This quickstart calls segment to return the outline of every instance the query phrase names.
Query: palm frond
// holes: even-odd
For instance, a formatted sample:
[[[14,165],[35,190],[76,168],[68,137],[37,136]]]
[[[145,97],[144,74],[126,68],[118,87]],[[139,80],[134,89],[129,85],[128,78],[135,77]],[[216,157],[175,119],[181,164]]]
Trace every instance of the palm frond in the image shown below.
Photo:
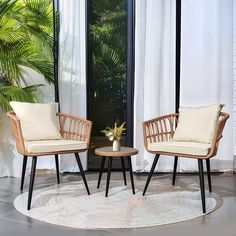
[[[30,86],[23,88],[21,88],[17,86],[4,86],[0,87],[0,107],[3,111],[7,111],[11,110],[10,101],[14,101],[29,102],[34,103],[38,101],[37,96],[38,91],[39,93],[39,87],[43,85],[33,85],[35,86]]]
[[[127,15],[125,9],[125,1],[121,0],[116,0],[112,1],[108,0],[100,1],[93,1],[92,6],[94,18],[93,24],[90,24],[90,36],[92,52],[91,59],[91,74],[93,79],[102,90],[104,90],[104,86],[100,86],[109,80],[112,84],[113,88],[116,88],[113,86],[122,87],[126,77],[126,33],[126,25]]]
[[[0,84],[8,84],[10,81],[12,85],[20,85],[19,81],[23,74],[22,66],[28,67],[44,75],[45,79],[50,83],[53,83],[53,66],[52,62],[53,58],[53,38],[52,25],[53,19],[52,8],[52,4],[51,0],[0,0]],[[7,83],[3,82],[4,79]]]
[[[17,0],[7,0],[9,1],[4,0],[0,0],[0,17],[1,19],[4,15],[5,14],[12,10],[15,6],[15,5],[17,2]]]
[[[25,41],[26,39],[23,33],[19,31],[19,26],[16,21],[13,20],[6,17],[1,17],[0,20],[0,41],[3,41],[0,43],[11,43],[19,41],[24,39]]]
[[[50,83],[53,83],[54,79],[53,72],[53,65],[52,60],[45,58],[45,56],[39,52],[37,48],[31,42],[27,41],[26,42],[18,41],[19,42],[9,43],[5,42],[4,44],[0,44],[0,78],[6,78],[6,77],[11,79],[13,84],[15,83],[18,84],[19,80],[23,73],[23,69],[22,66],[28,67],[44,75],[45,79]]]

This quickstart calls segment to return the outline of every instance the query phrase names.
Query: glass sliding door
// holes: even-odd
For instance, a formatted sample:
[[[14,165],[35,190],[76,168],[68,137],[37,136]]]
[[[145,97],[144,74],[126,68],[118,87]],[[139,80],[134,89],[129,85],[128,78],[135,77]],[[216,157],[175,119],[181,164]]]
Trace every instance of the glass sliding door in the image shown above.
[[[93,121],[93,127],[91,144],[95,147],[111,145],[111,142],[107,140],[101,132],[101,130],[108,126],[113,126],[116,121],[119,124],[127,121],[127,98],[131,95],[127,85],[127,36],[127,0],[90,0],[87,5],[88,13],[88,36],[87,40],[88,50],[88,62],[87,85],[88,91],[87,95],[88,103],[88,118]],[[89,169],[98,169],[100,166],[100,159],[94,155],[94,150],[89,151],[88,165]],[[126,133],[122,139],[123,146],[127,144],[127,138],[128,134]],[[119,169],[119,164],[114,164]]]

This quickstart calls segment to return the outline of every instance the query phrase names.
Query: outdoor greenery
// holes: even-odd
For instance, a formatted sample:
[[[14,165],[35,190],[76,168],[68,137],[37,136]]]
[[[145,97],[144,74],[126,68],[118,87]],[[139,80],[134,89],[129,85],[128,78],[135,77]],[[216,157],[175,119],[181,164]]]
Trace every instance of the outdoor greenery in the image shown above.
[[[120,82],[125,80],[126,72],[126,13],[125,9],[126,1],[120,0],[112,0],[114,1],[106,0],[99,1],[93,1],[92,9],[93,11],[93,18],[91,19],[90,30],[90,35],[92,50],[92,77],[94,81],[99,83],[100,79],[102,83],[108,80],[112,81],[116,81]]]
[[[44,75],[45,79],[50,83],[53,83],[53,21],[52,0],[0,0],[0,108],[5,111],[10,109],[9,101],[14,100],[20,101],[35,102],[37,101],[37,95],[40,85],[28,86],[23,76],[26,68],[30,68]]]
[[[127,53],[127,19],[126,0],[93,0],[91,2],[89,18],[89,72],[90,90],[89,99],[90,119],[94,120],[93,136],[101,136],[100,130],[104,128],[104,126],[111,126],[116,120],[119,124],[125,121],[126,99],[126,75],[127,65],[126,61]]]

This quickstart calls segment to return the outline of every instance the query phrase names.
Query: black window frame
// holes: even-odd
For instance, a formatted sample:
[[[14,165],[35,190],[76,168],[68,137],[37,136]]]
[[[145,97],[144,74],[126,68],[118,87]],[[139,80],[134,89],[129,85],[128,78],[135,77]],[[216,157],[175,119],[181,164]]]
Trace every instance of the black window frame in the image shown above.
[[[128,0],[127,11],[127,48],[127,91],[131,91],[131,94],[127,98],[127,146],[133,146],[133,139],[134,111],[134,83],[135,61],[135,0]],[[175,70],[175,109],[177,113],[179,108],[180,102],[180,93],[181,61],[181,8],[182,0],[176,0],[176,45]],[[54,40],[53,46],[54,68],[54,79],[55,97],[55,101],[59,104],[60,109],[60,96],[58,79],[59,61],[59,32],[60,28],[59,21],[57,24],[57,15],[59,15],[59,0],[52,0],[53,6],[53,28]],[[86,72],[87,94],[88,94],[89,85],[88,72],[89,74],[88,57],[89,53],[88,42],[88,27],[87,20],[89,16],[88,5],[91,0],[87,0],[86,3],[86,67]],[[87,118],[88,116],[88,103],[87,101]]]

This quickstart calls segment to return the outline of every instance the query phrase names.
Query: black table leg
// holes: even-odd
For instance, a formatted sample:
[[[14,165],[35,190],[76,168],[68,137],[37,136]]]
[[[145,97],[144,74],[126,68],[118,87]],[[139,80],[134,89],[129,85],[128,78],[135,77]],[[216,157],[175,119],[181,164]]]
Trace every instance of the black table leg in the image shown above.
[[[133,194],[135,194],[134,180],[133,177],[132,165],[131,158],[130,156],[126,157],[128,158],[129,168],[130,173],[130,177],[131,181],[132,189]]]
[[[102,156],[101,168],[99,174],[98,183],[97,184],[97,188],[101,187],[100,186],[100,184],[103,172],[106,158],[105,155],[103,158]]]
[[[125,164],[124,157],[119,157],[121,158],[121,162],[123,174],[124,184],[127,185],[126,176],[125,168]]]
[[[105,196],[108,197],[108,192],[109,188],[110,178],[112,166],[112,157],[109,157],[108,160],[108,171],[107,176],[106,191]]]

